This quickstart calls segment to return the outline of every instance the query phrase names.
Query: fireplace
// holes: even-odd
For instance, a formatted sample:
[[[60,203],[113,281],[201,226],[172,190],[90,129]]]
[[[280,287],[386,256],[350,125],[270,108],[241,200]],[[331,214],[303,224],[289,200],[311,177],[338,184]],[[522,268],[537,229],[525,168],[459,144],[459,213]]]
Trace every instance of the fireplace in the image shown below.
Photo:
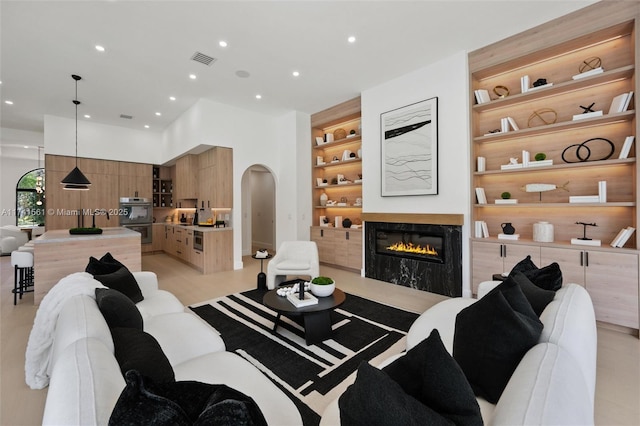
[[[382,255],[406,257],[429,262],[444,263],[444,236],[421,232],[411,232],[399,231],[390,229],[386,226],[381,226],[377,228],[375,236],[376,244],[376,253]]]
[[[460,297],[462,293],[462,230],[460,225],[417,223],[377,222],[365,220],[365,276],[387,282],[453,297]],[[394,220],[401,215],[393,215]]]

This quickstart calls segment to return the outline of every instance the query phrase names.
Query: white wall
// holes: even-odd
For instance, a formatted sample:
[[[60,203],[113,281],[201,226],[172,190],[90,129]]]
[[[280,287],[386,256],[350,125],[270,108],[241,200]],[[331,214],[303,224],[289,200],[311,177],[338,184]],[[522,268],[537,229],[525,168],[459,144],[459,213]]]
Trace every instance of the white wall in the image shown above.
[[[376,87],[366,90],[362,94],[363,206],[363,212],[404,213],[447,213],[464,215],[463,238],[463,294],[470,297],[469,246],[469,224],[470,216],[469,187],[470,183],[469,160],[469,106],[467,60],[467,52],[460,52],[452,56]],[[382,197],[380,189],[381,182],[380,117],[381,113],[427,99],[438,96],[438,143],[439,195]]]
[[[136,130],[120,127],[107,125],[81,120],[78,124],[78,157],[94,158],[118,161],[124,161],[154,164],[162,164],[163,152],[159,147],[162,141],[162,133],[145,130]],[[75,120],[48,115],[44,116],[44,145],[46,154],[75,156]]]
[[[38,146],[43,146],[43,133],[3,128],[0,133],[0,226],[16,224],[15,209],[15,189],[19,178],[26,173],[38,167]],[[44,153],[41,152],[41,162],[40,166],[44,168]],[[27,146],[30,148],[23,148]]]

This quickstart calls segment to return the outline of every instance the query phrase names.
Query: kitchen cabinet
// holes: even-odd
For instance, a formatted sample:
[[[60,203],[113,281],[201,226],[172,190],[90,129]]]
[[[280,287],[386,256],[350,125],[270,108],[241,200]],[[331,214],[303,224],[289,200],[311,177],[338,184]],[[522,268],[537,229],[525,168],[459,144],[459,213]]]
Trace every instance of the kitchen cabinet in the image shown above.
[[[510,243],[506,243],[495,240],[496,241],[472,241],[472,251],[473,255],[472,270],[472,293],[476,295],[479,283],[492,280],[492,275],[510,271],[515,265],[527,256],[531,256],[531,260],[540,267],[540,247],[536,245]]]
[[[552,262],[558,262],[563,275],[563,284],[572,283],[580,284],[586,288],[593,302],[597,320],[609,323],[639,329],[638,254],[632,251],[624,252],[619,252],[608,249],[570,249],[558,247],[541,247],[541,264],[546,265]]]
[[[193,239],[195,228],[190,226],[183,226],[175,224],[168,224],[163,226],[164,230],[163,251],[168,254],[196,268],[205,274],[209,274],[215,272],[227,271],[233,269],[233,234],[232,229],[221,229],[201,228],[203,233],[203,251],[193,249]]]
[[[118,162],[119,188],[120,197],[135,197],[152,199],[153,194],[152,187],[152,174],[153,166],[149,164],[145,164],[128,162]]]
[[[153,208],[173,208],[173,182],[171,176],[171,168],[160,166],[153,166],[153,178],[152,182],[153,202]]]
[[[174,187],[174,202],[182,202],[182,200],[194,200],[198,198],[198,188],[197,183],[199,166],[198,165],[198,155],[189,154],[177,159],[175,166],[175,179],[173,183]]]
[[[201,208],[203,201],[205,208],[233,208],[233,152],[231,148],[215,147],[200,154],[198,160],[200,167],[198,171],[198,197]]]

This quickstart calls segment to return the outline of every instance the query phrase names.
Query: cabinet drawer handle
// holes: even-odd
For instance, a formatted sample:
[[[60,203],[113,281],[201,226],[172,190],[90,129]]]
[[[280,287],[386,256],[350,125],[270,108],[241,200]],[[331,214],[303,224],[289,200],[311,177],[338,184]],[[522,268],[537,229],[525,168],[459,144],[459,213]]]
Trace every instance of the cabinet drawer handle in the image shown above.
[[[324,230],[321,230],[320,232],[320,236],[323,237],[324,235]]]
[[[589,258],[588,254],[589,254],[588,252],[584,252],[585,254],[585,266],[588,267],[589,265]]]
[[[347,230],[346,235],[346,240],[349,240],[349,233]]]
[[[581,251],[580,254],[580,266],[584,266],[584,252]]]

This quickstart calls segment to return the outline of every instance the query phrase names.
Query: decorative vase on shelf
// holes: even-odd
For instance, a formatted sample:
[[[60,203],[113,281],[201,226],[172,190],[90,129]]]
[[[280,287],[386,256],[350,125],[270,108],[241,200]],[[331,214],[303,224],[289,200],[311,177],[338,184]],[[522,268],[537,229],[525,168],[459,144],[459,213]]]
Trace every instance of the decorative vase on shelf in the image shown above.
[[[544,221],[541,221],[533,224],[533,240],[537,242],[554,242],[554,226],[548,222]]]
[[[515,233],[515,229],[510,222],[506,222],[508,223],[502,223],[501,226],[503,233],[507,235],[512,235]]]
[[[320,205],[322,206],[326,206],[328,199],[328,198],[327,194],[323,192],[320,196]]]

